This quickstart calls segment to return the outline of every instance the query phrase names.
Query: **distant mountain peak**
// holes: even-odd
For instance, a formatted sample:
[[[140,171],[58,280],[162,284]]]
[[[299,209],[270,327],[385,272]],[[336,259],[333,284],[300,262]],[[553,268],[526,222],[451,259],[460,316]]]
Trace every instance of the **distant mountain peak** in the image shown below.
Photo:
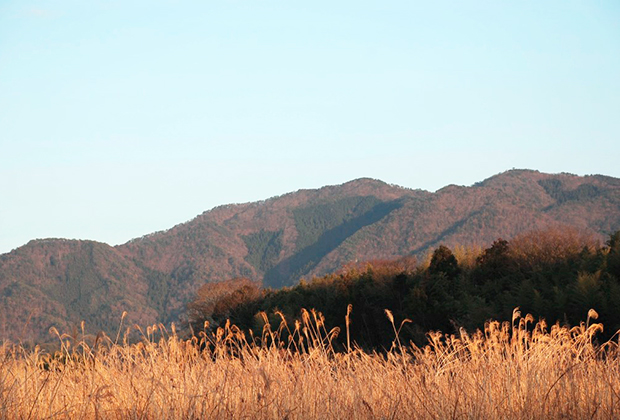
[[[367,177],[363,177],[348,181],[339,185],[344,186],[366,186],[368,185],[380,187],[383,186],[388,186],[390,185],[381,180],[373,178]]]

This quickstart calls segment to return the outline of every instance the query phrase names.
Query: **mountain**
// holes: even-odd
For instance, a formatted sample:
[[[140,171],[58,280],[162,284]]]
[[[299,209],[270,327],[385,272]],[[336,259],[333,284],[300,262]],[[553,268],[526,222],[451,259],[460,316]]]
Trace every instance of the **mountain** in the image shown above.
[[[91,330],[109,330],[112,325],[118,326],[123,311],[128,311],[128,322],[141,324],[152,323],[158,315],[149,299],[149,289],[143,271],[116,249],[106,244],[89,241],[72,241],[60,239],[35,240],[7,254],[0,256],[0,337],[25,340],[46,338],[49,327],[54,326],[62,332],[70,332],[72,326],[84,320]]]
[[[124,310],[128,312],[126,322],[142,325],[176,320],[181,316],[187,303],[201,284],[242,276],[263,281],[264,285],[275,288],[293,285],[301,278],[325,274],[355,260],[388,259],[406,255],[423,256],[439,245],[487,245],[499,237],[508,238],[527,231],[555,226],[571,226],[601,239],[620,228],[620,179],[598,175],[581,177],[569,174],[546,174],[529,170],[513,170],[496,175],[470,187],[450,185],[435,192],[409,189],[366,178],[313,190],[302,190],[259,202],[220,206],[166,231],[154,233],[115,247],[91,241],[71,241],[60,239],[35,240],[7,254],[0,255],[0,339],[49,339],[47,331],[52,325],[65,332],[83,319],[90,329],[116,332]]]

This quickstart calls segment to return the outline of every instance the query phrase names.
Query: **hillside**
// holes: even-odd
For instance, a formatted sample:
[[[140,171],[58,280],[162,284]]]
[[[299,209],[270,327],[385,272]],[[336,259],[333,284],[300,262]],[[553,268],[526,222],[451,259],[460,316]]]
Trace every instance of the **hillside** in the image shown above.
[[[118,326],[123,312],[128,311],[127,322],[140,324],[151,323],[157,320],[158,314],[143,271],[113,248],[106,244],[89,241],[76,241],[54,239],[33,241],[8,254],[0,255],[0,333],[2,338],[29,340],[47,336],[48,329],[52,326],[63,332],[68,332],[83,319],[91,330],[111,330],[111,326]]]
[[[299,191],[259,202],[217,207],[169,230],[145,236],[116,247],[88,241],[45,240],[34,241],[0,257],[0,338],[47,338],[47,329],[54,324],[63,330],[83,320],[93,329],[116,330],[123,310],[129,311],[128,321],[142,324],[159,321],[168,322],[177,319],[199,286],[205,283],[243,276],[262,281],[267,286],[276,288],[296,284],[300,278],[326,274],[349,262],[411,255],[422,257],[439,245],[487,245],[499,237],[510,238],[526,231],[564,225],[572,226],[601,239],[620,228],[620,179],[597,175],[582,177],[566,174],[547,174],[526,170],[513,170],[496,175],[470,187],[448,186],[434,193],[395,186],[371,179],[360,179],[340,185]]]

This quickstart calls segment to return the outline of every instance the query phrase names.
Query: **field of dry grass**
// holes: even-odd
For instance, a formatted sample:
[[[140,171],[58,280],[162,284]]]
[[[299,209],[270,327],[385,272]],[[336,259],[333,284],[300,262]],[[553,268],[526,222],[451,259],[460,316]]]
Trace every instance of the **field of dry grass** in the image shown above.
[[[63,349],[53,355],[5,344],[0,349],[0,418],[41,419],[141,418],[146,419],[200,418],[251,419],[467,419],[620,418],[620,354],[617,341],[596,345],[593,337],[602,325],[588,322],[571,329],[559,326],[533,325],[531,317],[520,317],[517,311],[511,324],[488,323],[484,331],[453,336],[430,333],[428,346],[421,348],[395,340],[393,349],[386,354],[368,353],[352,347],[347,353],[335,353],[330,343],[337,331],[326,329],[319,314],[305,312],[303,322],[271,328],[267,325],[261,338],[247,337],[234,327],[228,327],[211,336],[203,335],[202,340],[183,340],[159,326],[147,328],[140,343],[128,344],[112,339],[103,339],[89,345],[78,337],[59,336]]]

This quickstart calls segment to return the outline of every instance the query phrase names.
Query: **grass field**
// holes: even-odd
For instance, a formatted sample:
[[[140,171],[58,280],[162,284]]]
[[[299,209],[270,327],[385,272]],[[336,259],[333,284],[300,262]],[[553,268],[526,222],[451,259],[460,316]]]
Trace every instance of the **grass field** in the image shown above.
[[[181,340],[175,332],[156,325],[144,331],[140,342],[133,344],[105,337],[89,344],[79,337],[58,336],[62,347],[55,355],[8,344],[0,347],[0,419],[21,419],[126,419],[220,418],[229,419],[522,419],[563,418],[567,419],[620,418],[620,354],[617,341],[596,345],[595,335],[603,326],[590,322],[597,316],[592,310],[586,322],[576,327],[546,326],[544,321],[532,326],[532,317],[521,317],[517,310],[511,323],[489,322],[483,331],[452,336],[430,333],[428,345],[422,348],[399,342],[397,332],[399,325],[386,310],[395,332],[394,346],[388,353],[367,353],[349,344],[349,352],[335,353],[330,342],[339,331],[326,329],[320,314],[304,311],[302,321],[289,326],[283,321],[276,329],[266,325],[262,337],[248,337],[231,325],[211,335],[203,334],[201,339]]]

